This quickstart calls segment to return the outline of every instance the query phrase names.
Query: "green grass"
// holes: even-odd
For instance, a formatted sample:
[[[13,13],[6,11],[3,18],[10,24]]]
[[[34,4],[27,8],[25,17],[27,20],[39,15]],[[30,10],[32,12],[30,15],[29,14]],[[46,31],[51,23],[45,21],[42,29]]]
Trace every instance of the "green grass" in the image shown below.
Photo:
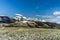
[[[0,40],[60,40],[60,29],[49,29],[37,28],[25,28],[13,27],[3,27],[1,28],[0,29]]]

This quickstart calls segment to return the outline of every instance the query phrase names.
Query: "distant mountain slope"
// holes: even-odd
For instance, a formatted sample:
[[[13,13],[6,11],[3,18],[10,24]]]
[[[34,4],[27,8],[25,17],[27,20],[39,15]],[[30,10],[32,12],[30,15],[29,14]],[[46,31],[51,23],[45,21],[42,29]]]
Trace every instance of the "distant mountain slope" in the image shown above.
[[[45,26],[45,24],[49,26],[49,28],[60,27],[60,24],[55,23],[51,22],[42,22],[36,21],[35,23],[39,26],[37,27],[41,26],[39,27],[43,27],[44,24]]]
[[[24,23],[20,22],[15,23],[11,23],[6,27],[23,27],[30,28],[28,27],[33,28],[60,28],[60,24],[55,23],[51,22],[42,22],[38,21],[34,21],[32,22],[28,22]]]

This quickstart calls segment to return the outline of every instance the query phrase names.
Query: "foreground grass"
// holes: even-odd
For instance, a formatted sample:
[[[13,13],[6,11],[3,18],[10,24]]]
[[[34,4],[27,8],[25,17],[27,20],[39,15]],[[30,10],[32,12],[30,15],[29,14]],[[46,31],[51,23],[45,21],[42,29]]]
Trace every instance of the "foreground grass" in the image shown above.
[[[60,30],[58,29],[48,29],[36,28],[20,28],[16,27],[18,28],[14,27],[5,27],[7,28],[2,27],[1,29],[0,27],[0,40],[60,40]]]

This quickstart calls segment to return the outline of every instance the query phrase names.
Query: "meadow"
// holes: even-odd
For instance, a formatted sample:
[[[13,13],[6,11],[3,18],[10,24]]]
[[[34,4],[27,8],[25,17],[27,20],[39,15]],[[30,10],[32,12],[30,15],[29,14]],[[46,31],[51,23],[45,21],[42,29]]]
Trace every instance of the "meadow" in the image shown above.
[[[60,40],[60,29],[50,29],[38,28],[25,28],[13,27],[1,27],[0,30],[0,40]]]

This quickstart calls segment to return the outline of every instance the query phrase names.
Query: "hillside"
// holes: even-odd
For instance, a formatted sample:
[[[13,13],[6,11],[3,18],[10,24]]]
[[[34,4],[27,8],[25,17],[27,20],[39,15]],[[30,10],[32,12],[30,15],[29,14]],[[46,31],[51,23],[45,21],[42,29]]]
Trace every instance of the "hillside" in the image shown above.
[[[29,22],[23,23],[23,22],[11,23],[7,25],[3,24],[6,26],[4,27],[18,27],[31,28],[60,28],[60,24],[55,23],[51,22],[44,22],[36,21],[32,21],[34,22]]]

